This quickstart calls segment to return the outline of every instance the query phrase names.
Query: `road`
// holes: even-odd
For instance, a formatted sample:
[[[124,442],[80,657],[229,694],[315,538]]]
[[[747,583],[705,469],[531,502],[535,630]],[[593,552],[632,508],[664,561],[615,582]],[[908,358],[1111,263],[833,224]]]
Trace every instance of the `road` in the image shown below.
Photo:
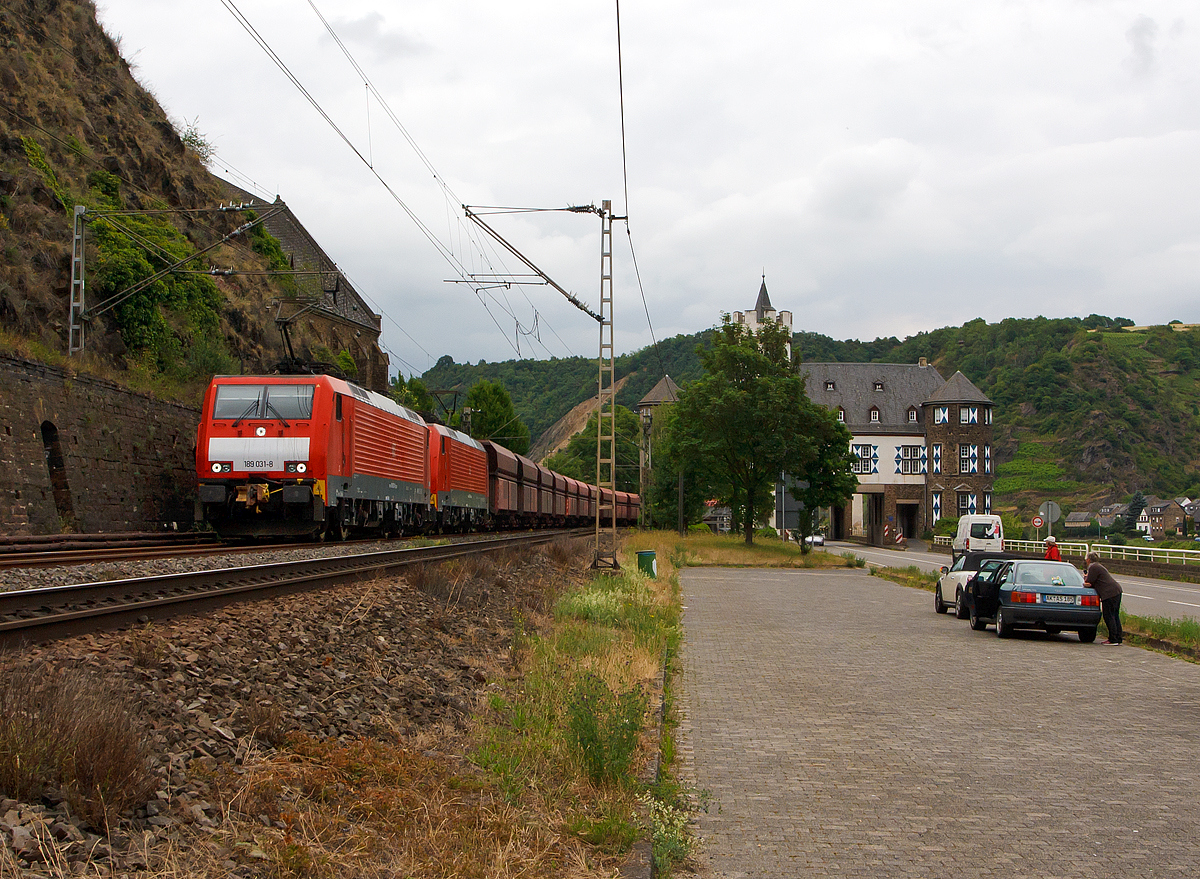
[[[1117,578],[1123,588],[1122,610],[1144,617],[1188,618],[1200,620],[1200,585],[1121,574]],[[897,551],[831,541],[826,546],[826,551],[836,554],[850,551],[874,564],[901,567],[914,565],[924,570],[937,570],[940,566],[949,564],[949,554],[919,550]]]
[[[927,594],[852,570],[691,569],[680,572],[685,607],[679,688],[681,781],[700,793],[707,810],[698,815],[700,875],[708,879],[829,876],[898,879],[914,878],[1200,876],[1200,666],[1134,647],[1079,643],[1075,636],[1025,632],[1005,641],[932,612]]]

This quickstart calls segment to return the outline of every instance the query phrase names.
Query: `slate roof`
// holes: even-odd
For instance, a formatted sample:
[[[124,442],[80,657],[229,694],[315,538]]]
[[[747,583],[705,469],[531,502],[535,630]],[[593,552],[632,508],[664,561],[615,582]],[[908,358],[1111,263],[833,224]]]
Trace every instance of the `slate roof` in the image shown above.
[[[276,208],[282,208],[281,212],[265,220],[263,225],[279,242],[284,252],[289,255],[296,270],[310,270],[328,273],[324,276],[302,275],[292,276],[300,296],[318,297],[321,309],[369,330],[377,337],[381,330],[381,316],[376,314],[344,275],[340,275],[336,264],[303,225],[284,201],[278,195],[273,203],[265,204],[261,198],[225,180],[220,180],[230,196],[244,202],[257,202],[256,208],[261,217]]]
[[[815,362],[800,365],[800,373],[808,376],[806,390],[811,401],[835,411],[840,406],[845,410],[847,427],[857,434],[886,433],[919,434],[925,432],[922,424],[908,422],[909,407],[918,408],[946,383],[935,367],[905,364]],[[877,424],[870,421],[871,406],[879,407],[881,420]],[[875,391],[875,382],[882,382],[883,391]],[[833,390],[826,390],[826,382],[834,382]]]
[[[957,371],[941,388],[923,402],[934,403],[977,403],[992,404],[993,402],[976,387],[961,371]]]
[[[773,311],[775,310],[770,301],[764,277],[760,288],[754,311],[756,312],[759,323],[765,322],[765,312],[769,310]]]
[[[1067,526],[1080,524],[1085,525],[1089,524],[1094,515],[1087,511],[1077,511],[1068,514],[1065,520]]]
[[[675,382],[668,376],[664,376],[638,403],[638,408],[657,405],[664,403],[673,403],[678,401],[678,393],[679,389]]]

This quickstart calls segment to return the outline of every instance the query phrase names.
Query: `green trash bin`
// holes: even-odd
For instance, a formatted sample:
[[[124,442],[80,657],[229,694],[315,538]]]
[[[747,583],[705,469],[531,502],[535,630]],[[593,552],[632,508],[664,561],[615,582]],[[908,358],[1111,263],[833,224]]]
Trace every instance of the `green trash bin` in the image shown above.
[[[657,574],[656,565],[656,552],[652,550],[648,551],[637,551],[638,568],[641,572],[652,578],[656,578]]]

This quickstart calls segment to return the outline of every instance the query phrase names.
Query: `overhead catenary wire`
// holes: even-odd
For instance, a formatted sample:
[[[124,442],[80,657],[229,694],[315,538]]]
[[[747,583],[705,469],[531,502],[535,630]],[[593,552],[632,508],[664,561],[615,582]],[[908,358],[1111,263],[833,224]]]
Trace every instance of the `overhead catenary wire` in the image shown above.
[[[615,4],[620,122],[623,188],[625,202],[624,221],[635,274],[655,352],[663,375],[667,375],[666,367],[656,337],[651,319],[642,279],[638,265],[632,237],[629,218],[630,214],[625,109],[623,79],[623,64],[620,22],[620,7],[619,0],[614,0]]]
[[[308,0],[308,4],[363,83],[369,96],[374,96],[380,107],[442,190],[448,209],[463,204],[461,200],[437,170],[411,134],[403,124],[332,26],[312,0]],[[548,354],[552,354],[541,340],[538,328],[543,322],[570,354],[570,347],[544,319],[524,290],[517,285],[534,315],[533,326],[525,328],[507,301],[503,304],[493,295],[492,300],[514,321],[516,335],[534,339]],[[462,217],[457,217],[461,249],[461,231],[466,228],[470,240],[479,256],[492,268],[491,262],[484,251],[484,242],[470,234],[470,227],[462,223]],[[462,280],[469,282],[470,273],[465,271],[460,259],[456,258],[454,264]],[[474,292],[487,309],[487,303],[482,290],[474,287]],[[519,340],[513,346],[520,357]],[[233,0],[221,0],[227,4]],[[494,251],[494,245],[488,242]]]

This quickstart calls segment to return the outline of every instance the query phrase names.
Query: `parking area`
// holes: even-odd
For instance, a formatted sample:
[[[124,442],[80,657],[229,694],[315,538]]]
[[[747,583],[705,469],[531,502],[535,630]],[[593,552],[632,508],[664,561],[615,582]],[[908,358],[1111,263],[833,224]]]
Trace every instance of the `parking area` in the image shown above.
[[[684,780],[709,797],[707,813],[700,816],[707,876],[1035,877],[1192,876],[1200,871],[1200,666],[1127,646],[1081,645],[1074,636],[1021,632],[1007,641],[931,610],[931,595],[850,570],[821,572],[750,569],[688,569],[683,571],[685,644],[679,698]]]

